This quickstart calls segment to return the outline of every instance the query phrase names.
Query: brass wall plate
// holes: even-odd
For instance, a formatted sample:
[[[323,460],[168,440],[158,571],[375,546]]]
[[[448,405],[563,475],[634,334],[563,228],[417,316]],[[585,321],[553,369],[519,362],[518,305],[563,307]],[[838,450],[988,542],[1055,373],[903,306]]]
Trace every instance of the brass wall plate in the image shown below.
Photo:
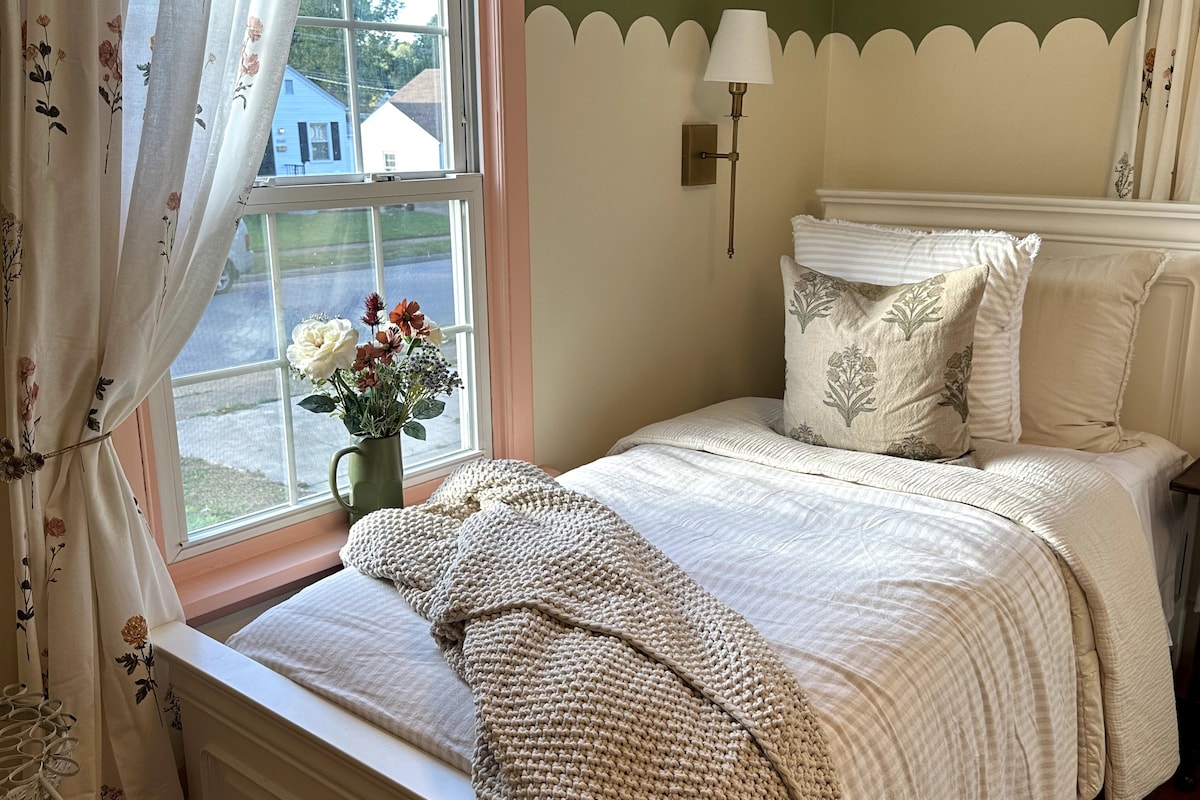
[[[682,129],[682,161],[681,182],[682,186],[696,186],[717,184],[717,158],[700,158],[702,152],[717,153],[717,136],[718,126],[714,124],[683,124]]]

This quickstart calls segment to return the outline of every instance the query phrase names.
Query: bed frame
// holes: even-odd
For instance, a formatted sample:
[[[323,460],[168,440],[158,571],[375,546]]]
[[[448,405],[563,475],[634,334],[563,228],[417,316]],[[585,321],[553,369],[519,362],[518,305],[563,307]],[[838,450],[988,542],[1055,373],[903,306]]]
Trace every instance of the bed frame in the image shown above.
[[[469,777],[184,624],[171,622],[152,631],[153,643],[170,668],[169,678],[181,702],[189,793],[192,800],[303,800],[310,798],[474,798]],[[1130,428],[1158,433],[1196,455],[1200,447],[1200,314],[1194,312],[1200,280],[1200,205],[1041,197],[822,190],[818,194],[827,217],[922,228],[982,228],[1041,234],[1044,254],[1078,254],[1128,248],[1170,249],[1178,254],[1156,285],[1141,317],[1134,368],[1121,421]]]

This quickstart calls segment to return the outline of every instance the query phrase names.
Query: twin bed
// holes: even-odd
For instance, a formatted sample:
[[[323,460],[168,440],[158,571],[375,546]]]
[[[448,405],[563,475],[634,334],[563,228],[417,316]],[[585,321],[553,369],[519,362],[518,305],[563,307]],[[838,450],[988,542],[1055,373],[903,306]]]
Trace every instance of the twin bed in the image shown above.
[[[1200,449],[1200,421],[1185,413],[1200,395],[1200,318],[1193,312],[1200,271],[1200,209],[1175,204],[899,193],[821,192],[825,218],[924,229],[1036,232],[1041,242],[1009,236],[1038,273],[1073,276],[1066,285],[1041,278],[1033,297],[1019,290],[999,309],[1006,287],[991,284],[968,314],[994,341],[975,346],[981,428],[998,427],[996,438],[972,437],[969,452],[919,460],[812,444],[817,436],[847,435],[841,423],[821,428],[820,405],[868,419],[887,403],[881,388],[857,413],[831,394],[806,407],[767,398],[741,398],[647,427],[618,442],[610,455],[529,491],[563,497],[564,488],[595,499],[618,514],[720,602],[751,623],[797,682],[819,721],[838,789],[841,797],[1077,797],[1140,798],[1171,776],[1178,759],[1171,667],[1183,641],[1185,536],[1182,503],[1166,487]],[[430,622],[413,611],[370,557],[269,610],[224,646],[176,623],[153,632],[183,706],[188,774],[192,798],[473,797],[477,703],[430,636]],[[1156,277],[1151,294],[1111,298],[1102,332],[1087,331],[1087,316],[1052,306],[1074,293],[1079,269],[1125,269],[1125,261],[1066,259],[1144,249],[1173,251],[1173,261],[1141,265]],[[528,785],[501,760],[498,796],[606,796],[597,775],[612,738],[568,752],[569,769]],[[1072,419],[1088,410],[1057,399],[1055,386],[1091,346],[1108,353],[1123,346],[1121,358],[1087,370],[1089,398],[1121,404],[1120,419]],[[1002,377],[1012,367],[1044,396],[1032,399],[1041,444],[1003,440],[1020,412]],[[842,318],[827,293],[811,303],[786,291],[783,311],[815,331]],[[531,716],[608,691],[584,673],[563,696],[529,706]],[[846,282],[865,279],[833,255],[803,250],[798,234],[797,261],[840,271]],[[694,754],[674,758],[680,797],[702,770]],[[932,397],[937,415],[961,410],[948,390]],[[1043,341],[1014,338],[1023,299],[1027,322]],[[940,311],[905,329],[911,333],[951,315]],[[583,740],[609,722],[581,723]],[[1104,273],[1103,292],[1127,279]],[[830,236],[875,232],[848,225]],[[380,534],[357,528],[355,544]],[[623,741],[624,750],[646,748],[646,741]],[[690,689],[718,696],[700,679]],[[868,299],[889,292],[854,290]]]

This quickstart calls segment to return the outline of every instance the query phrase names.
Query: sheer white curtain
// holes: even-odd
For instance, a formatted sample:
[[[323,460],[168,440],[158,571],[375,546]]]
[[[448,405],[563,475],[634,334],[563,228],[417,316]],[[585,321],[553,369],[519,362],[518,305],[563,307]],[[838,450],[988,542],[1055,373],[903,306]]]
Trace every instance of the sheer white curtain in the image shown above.
[[[297,12],[298,0],[5,0],[0,6],[0,206],[3,282],[0,323],[7,394],[0,447],[0,474],[10,490],[17,612],[15,635],[21,681],[57,701],[74,717],[72,761],[49,759],[45,771],[63,774],[58,790],[67,798],[166,800],[182,796],[170,739],[179,714],[147,630],[182,615],[176,594],[107,435],[132,412],[167,369],[204,312],[226,258],[245,199],[262,157]],[[0,795],[19,778],[0,774]]]
[[[1133,39],[1108,192],[1111,197],[1200,202],[1200,81],[1195,79],[1200,68],[1200,50],[1197,46],[1197,35],[1200,24],[1200,5],[1194,0],[1141,0]]]

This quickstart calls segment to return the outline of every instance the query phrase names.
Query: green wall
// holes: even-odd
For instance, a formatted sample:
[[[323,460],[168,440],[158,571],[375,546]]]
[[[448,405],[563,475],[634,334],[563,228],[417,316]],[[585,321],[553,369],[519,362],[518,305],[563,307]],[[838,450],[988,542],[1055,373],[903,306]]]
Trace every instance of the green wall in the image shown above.
[[[624,35],[636,19],[649,16],[656,19],[669,35],[683,21],[694,20],[700,23],[710,38],[715,34],[723,8],[734,7],[767,11],[770,26],[785,44],[789,35],[798,30],[805,31],[816,43],[831,31],[834,0],[777,0],[766,2],[731,3],[726,0],[598,0],[526,0],[527,15],[537,8],[546,5],[554,6],[564,14],[575,32],[585,17],[594,12],[603,12],[613,17]]]
[[[847,35],[861,48],[872,35],[884,29],[900,29],[917,45],[935,27],[950,25],[964,29],[977,44],[986,32],[1002,22],[1017,21],[1032,29],[1040,41],[1057,23],[1070,18],[1088,18],[1100,25],[1110,39],[1120,26],[1137,14],[1138,0],[802,0],[774,0],[770,2],[753,2],[736,6],[767,11],[770,25],[784,44],[793,32],[803,30],[816,43],[831,31]],[[578,0],[526,0],[526,14],[543,5],[555,6],[568,18],[574,31],[588,14],[599,11],[614,17],[624,35],[635,20],[645,16],[655,17],[669,34],[684,20],[696,20],[712,36],[716,29],[722,9],[730,6],[728,0]]]

